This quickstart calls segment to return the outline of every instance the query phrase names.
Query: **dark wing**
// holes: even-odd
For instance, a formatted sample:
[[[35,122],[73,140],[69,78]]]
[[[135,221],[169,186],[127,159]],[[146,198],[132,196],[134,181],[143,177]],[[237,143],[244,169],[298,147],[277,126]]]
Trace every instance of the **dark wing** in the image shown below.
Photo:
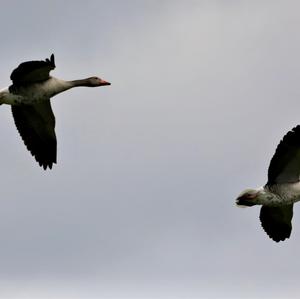
[[[39,165],[46,169],[47,167],[52,168],[52,164],[56,162],[57,144],[55,132],[55,118],[50,105],[50,100],[33,105],[12,106],[12,112],[16,126],[27,148],[35,158]]]
[[[286,134],[283,138],[279,144],[273,157],[272,157],[268,171],[268,181],[267,185],[282,183],[293,183],[299,181],[300,171],[300,124]]]
[[[46,80],[49,78],[49,72],[55,68],[54,55],[52,54],[49,60],[48,58],[44,61],[30,61],[21,63],[12,73],[10,77],[13,82],[14,85],[22,85],[30,83],[39,82]]]
[[[263,228],[270,238],[277,242],[282,241],[290,237],[291,232],[292,228],[292,223],[291,223],[293,215],[293,204],[289,205],[277,207],[262,206],[260,213],[260,218],[261,224]]]

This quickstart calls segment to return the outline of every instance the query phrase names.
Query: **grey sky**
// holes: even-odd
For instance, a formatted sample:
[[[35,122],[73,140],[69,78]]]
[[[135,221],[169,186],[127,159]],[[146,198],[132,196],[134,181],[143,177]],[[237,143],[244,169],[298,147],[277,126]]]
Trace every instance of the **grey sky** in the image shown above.
[[[300,247],[300,208],[295,205],[292,237],[285,242],[277,244],[271,241],[261,229],[258,218],[259,208],[239,209],[234,206],[234,198],[246,187],[256,187],[265,183],[268,164],[279,141],[287,131],[300,122],[299,101],[300,4],[296,1],[188,1],[1,1],[1,60],[0,81],[4,88],[8,84],[11,71],[22,61],[49,57],[51,53],[55,54],[57,67],[52,75],[66,79],[75,79],[95,75],[112,82],[111,86],[99,89],[75,89],[52,99],[57,122],[58,162],[51,171],[42,171],[26,150],[17,132],[8,106],[0,106],[1,165],[0,254],[0,298],[20,299],[27,298],[252,298],[297,298],[300,290],[298,280],[300,266],[297,257]]]

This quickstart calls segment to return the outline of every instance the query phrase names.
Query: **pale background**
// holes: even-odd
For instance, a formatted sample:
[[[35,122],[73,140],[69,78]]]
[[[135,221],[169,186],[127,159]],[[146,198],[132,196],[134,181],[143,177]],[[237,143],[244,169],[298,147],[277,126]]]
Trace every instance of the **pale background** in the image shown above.
[[[239,209],[234,206],[235,197],[246,187],[256,187],[265,184],[268,164],[279,141],[287,131],[300,122],[300,34],[299,1],[220,1],[149,1],[5,1],[1,0],[1,57],[0,82],[4,87],[10,84],[9,74],[22,61],[45,58],[55,53],[57,69],[51,74],[63,79],[77,79],[95,75],[112,82],[112,86],[95,89],[76,89],[57,96],[52,102],[57,121],[58,163],[51,171],[43,171],[26,150],[17,132],[8,106],[0,106],[1,169],[0,174],[0,298],[12,299],[180,298],[299,298],[300,253],[300,208],[295,205],[292,237],[285,242],[277,243],[270,240],[261,228],[258,218],[259,208]]]

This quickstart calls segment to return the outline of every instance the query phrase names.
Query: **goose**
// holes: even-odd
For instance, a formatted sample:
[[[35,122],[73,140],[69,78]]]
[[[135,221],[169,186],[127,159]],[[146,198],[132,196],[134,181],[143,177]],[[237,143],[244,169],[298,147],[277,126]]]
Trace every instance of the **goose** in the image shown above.
[[[15,124],[24,143],[35,159],[44,170],[51,169],[53,164],[57,162],[57,143],[55,131],[55,117],[51,108],[50,99],[54,96],[69,89],[82,86],[87,87],[94,87],[110,85],[110,83],[97,77],[91,77],[79,80],[67,81],[56,78],[49,75],[50,71],[55,69],[54,53],[49,58],[39,61],[27,61],[20,64],[11,74],[12,85],[4,89],[0,90],[0,104],[10,104]]]
[[[247,189],[240,194],[236,200],[237,206],[243,207],[248,207],[256,205],[262,205],[259,217],[263,228],[269,237],[276,242],[283,241],[290,237],[292,229],[293,203],[300,201],[300,124],[286,134],[280,142],[270,162],[268,170],[268,181],[264,186],[256,189]]]

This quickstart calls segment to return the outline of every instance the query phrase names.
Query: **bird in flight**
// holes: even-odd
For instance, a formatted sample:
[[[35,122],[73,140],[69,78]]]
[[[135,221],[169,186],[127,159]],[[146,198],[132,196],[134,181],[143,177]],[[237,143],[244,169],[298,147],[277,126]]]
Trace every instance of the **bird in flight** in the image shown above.
[[[50,71],[56,68],[53,53],[50,58],[43,61],[29,61],[21,63],[12,73],[10,77],[13,83],[8,87],[0,90],[0,104],[6,104],[11,105],[12,113],[16,127],[27,148],[35,158],[39,165],[45,169],[52,168],[53,163],[57,163],[57,143],[55,131],[55,117],[52,110],[50,102],[50,98],[58,94],[74,87],[84,86],[87,87],[95,87],[109,85],[111,84],[97,77],[91,77],[79,80],[67,81],[56,78],[49,75]]]
[[[268,171],[268,180],[265,186],[255,189],[247,189],[240,194],[236,200],[236,205],[249,207],[255,205],[262,205],[260,212],[260,220],[263,228],[270,238],[277,242],[282,241],[290,237],[292,229],[293,204],[300,200],[300,124],[286,134],[280,142],[270,163]]]

